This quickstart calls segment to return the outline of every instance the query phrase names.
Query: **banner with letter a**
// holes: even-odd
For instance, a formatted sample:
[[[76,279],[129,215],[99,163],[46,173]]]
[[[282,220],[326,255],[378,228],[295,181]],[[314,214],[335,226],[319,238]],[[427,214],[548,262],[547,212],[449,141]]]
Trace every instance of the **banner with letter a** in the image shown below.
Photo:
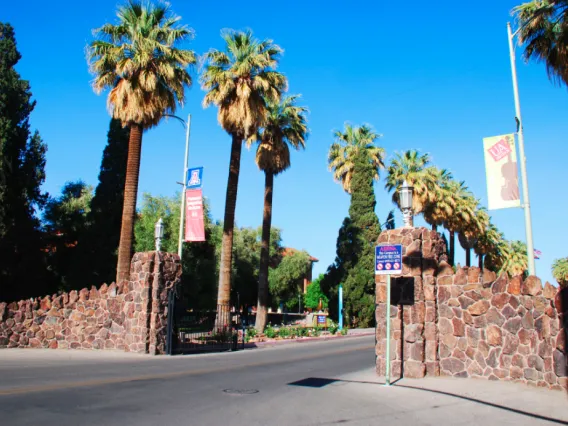
[[[483,139],[485,161],[488,198],[488,209],[491,210],[507,208],[520,207],[520,193],[519,189],[517,161],[514,134],[508,134]]]
[[[203,167],[188,170],[188,175],[187,188],[185,192],[186,201],[185,199],[186,210],[185,215],[186,219],[185,228],[185,242],[192,242],[205,241],[204,219],[202,189],[202,181]]]

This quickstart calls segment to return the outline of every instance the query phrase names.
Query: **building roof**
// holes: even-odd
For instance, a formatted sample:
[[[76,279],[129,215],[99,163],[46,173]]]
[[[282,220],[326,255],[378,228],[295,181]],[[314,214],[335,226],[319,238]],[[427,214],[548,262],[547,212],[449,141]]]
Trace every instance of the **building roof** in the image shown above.
[[[284,247],[283,250],[283,256],[286,256],[294,254],[300,251],[296,249],[288,247]],[[316,258],[308,254],[309,256],[309,260],[312,262],[319,262],[319,259]]]

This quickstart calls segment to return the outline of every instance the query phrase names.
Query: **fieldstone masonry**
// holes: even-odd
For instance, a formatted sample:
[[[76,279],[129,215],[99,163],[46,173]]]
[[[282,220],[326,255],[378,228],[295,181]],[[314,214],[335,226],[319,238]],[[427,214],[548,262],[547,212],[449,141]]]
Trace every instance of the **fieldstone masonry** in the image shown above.
[[[485,378],[491,380],[507,380],[556,389],[568,389],[565,322],[567,307],[567,292],[556,288],[547,282],[544,287],[537,277],[531,276],[523,281],[520,276],[510,279],[505,275],[498,277],[490,271],[480,271],[478,267],[453,268],[446,262],[445,247],[438,233],[422,228],[409,228],[383,232],[377,243],[403,243],[403,276],[415,276],[415,301],[413,306],[391,306],[391,374],[393,379],[402,376],[414,378],[442,375]],[[386,336],[385,325],[386,301],[386,276],[376,276],[377,324],[377,373],[384,376]]]
[[[166,253],[147,252],[135,254],[132,260],[129,280],[119,284],[103,285],[98,289],[94,287],[46,297],[19,301],[8,304],[0,302],[0,348],[102,349],[120,350],[143,353],[158,354],[165,353],[168,293],[178,281],[181,274],[181,267],[178,255]]]

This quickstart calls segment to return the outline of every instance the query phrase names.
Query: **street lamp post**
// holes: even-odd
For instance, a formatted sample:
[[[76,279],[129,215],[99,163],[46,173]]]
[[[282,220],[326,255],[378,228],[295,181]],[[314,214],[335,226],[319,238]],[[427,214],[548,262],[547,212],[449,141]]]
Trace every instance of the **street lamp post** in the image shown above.
[[[516,116],[518,129],[517,130],[519,149],[519,155],[522,185],[523,189],[523,202],[522,206],[525,214],[525,224],[527,243],[527,250],[529,275],[536,275],[533,240],[531,214],[529,197],[528,182],[526,166],[526,160],[524,146],[524,141],[523,124],[521,114],[516,67],[515,52],[513,42],[514,38],[518,31],[518,29],[513,35],[510,23],[507,23],[508,38],[512,76]]]
[[[412,210],[413,200],[413,187],[408,185],[406,179],[399,191],[399,195],[400,205],[403,215],[404,227],[413,227],[413,214]]]
[[[183,241],[183,236],[185,213],[185,204],[186,198],[185,189],[187,184],[188,162],[189,145],[190,137],[191,118],[191,114],[188,114],[188,119],[184,124],[186,128],[186,139],[184,161],[183,183],[181,198],[180,215],[180,219],[178,241],[178,255],[181,259],[182,255]]]
[[[161,242],[164,236],[164,227],[162,218],[159,218],[159,219],[155,225],[155,236],[154,234],[155,240],[155,244],[156,250],[157,252],[161,251]]]

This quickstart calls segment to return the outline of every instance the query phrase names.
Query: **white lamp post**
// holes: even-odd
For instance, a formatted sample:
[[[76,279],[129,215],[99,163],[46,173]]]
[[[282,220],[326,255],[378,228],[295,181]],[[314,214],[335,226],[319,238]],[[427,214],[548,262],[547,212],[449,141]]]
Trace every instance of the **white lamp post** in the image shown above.
[[[161,240],[163,239],[164,235],[164,227],[162,218],[160,218],[157,222],[155,226],[155,241],[156,251],[160,252],[161,248]]]
[[[413,227],[413,214],[412,210],[413,202],[413,187],[408,185],[406,179],[399,191],[399,195],[400,205],[403,215],[404,227]]]

